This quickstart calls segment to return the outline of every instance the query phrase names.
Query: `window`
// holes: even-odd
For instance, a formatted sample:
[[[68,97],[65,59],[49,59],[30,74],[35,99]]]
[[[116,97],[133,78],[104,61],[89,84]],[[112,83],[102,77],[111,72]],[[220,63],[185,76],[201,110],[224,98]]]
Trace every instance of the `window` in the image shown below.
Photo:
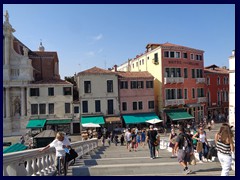
[[[70,113],[70,103],[65,103],[65,113]]]
[[[221,105],[221,94],[218,90],[217,95],[217,100],[218,102],[217,101],[218,105]]]
[[[184,89],[184,99],[188,99],[188,96],[187,89]]]
[[[158,63],[158,53],[155,53],[154,56],[154,63]]]
[[[196,60],[202,60],[202,56],[200,55],[196,55]]]
[[[113,80],[107,80],[107,92],[113,92]]]
[[[181,77],[181,69],[179,68],[174,69],[176,70],[176,77]]]
[[[168,59],[169,55],[169,51],[164,51],[164,57],[167,57]]]
[[[131,89],[137,89],[137,81],[131,81]]]
[[[187,58],[187,53],[183,53],[183,58]]]
[[[38,113],[42,114],[46,114],[46,104],[39,104],[40,112]]]
[[[138,62],[136,62],[136,67],[138,67]]]
[[[30,96],[39,96],[39,88],[30,88]]]
[[[175,58],[180,58],[180,52],[176,52],[175,54]]]
[[[171,51],[170,54],[170,58],[174,58],[174,56],[175,52],[173,51]]]
[[[188,78],[188,73],[187,68],[184,68],[184,78]]]
[[[166,91],[166,99],[168,100],[172,99],[176,99],[176,89],[166,89],[165,93]]]
[[[182,99],[182,89],[177,89],[177,99]]]
[[[207,85],[210,85],[210,79],[211,78],[207,77]]]
[[[113,114],[114,113],[113,104],[113,100],[108,100],[108,114]]]
[[[229,81],[227,76],[226,79],[226,84],[229,84]]]
[[[49,103],[48,106],[48,113],[50,114],[54,114],[54,103]]]
[[[38,115],[38,104],[31,104],[31,115]]]
[[[120,89],[128,89],[128,81],[121,81],[120,84]]]
[[[194,60],[194,54],[191,54],[191,60]]]
[[[143,109],[143,106],[142,101],[139,101],[138,104],[138,109],[141,110]]]
[[[142,61],[141,60],[140,61],[139,60],[140,66]]]
[[[138,87],[138,89],[143,89],[144,88],[144,84],[143,81],[137,81]]]
[[[150,109],[154,109],[154,101],[148,101],[148,108]]]
[[[217,80],[217,85],[218,85],[222,84],[220,82],[220,77],[218,77]]]
[[[137,110],[137,102],[133,102],[133,110]]]
[[[146,88],[153,88],[153,81],[146,81]]]
[[[64,95],[72,95],[71,87],[64,87],[63,89]]]
[[[198,88],[197,91],[197,96],[200,97],[204,97],[204,89],[202,88]]]
[[[83,113],[88,113],[88,101],[82,101],[82,109]]]
[[[75,114],[79,113],[79,107],[77,106],[74,107],[74,112]]]
[[[84,81],[84,92],[87,93],[91,93],[91,81]]]
[[[142,65],[144,65],[144,59],[142,59]]]
[[[54,96],[54,88],[48,88],[48,96]]]
[[[95,100],[95,112],[101,112],[101,107],[100,100]]]
[[[171,77],[170,74],[170,69],[169,68],[165,68],[165,77]]]
[[[192,69],[192,78],[195,78],[195,69]]]
[[[196,78],[202,78],[203,77],[202,70],[203,69],[196,69],[197,74]]]
[[[192,88],[192,98],[195,98],[195,90],[196,89]]]
[[[122,104],[122,109],[123,111],[127,111],[127,104],[128,103],[124,102]]]

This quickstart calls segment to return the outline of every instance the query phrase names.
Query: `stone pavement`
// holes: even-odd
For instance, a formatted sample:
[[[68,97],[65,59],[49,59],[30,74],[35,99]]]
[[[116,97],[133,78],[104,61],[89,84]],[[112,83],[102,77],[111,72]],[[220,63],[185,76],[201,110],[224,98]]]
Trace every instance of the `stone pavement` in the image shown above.
[[[166,149],[160,149],[160,156],[155,159],[150,159],[150,155],[147,145],[145,148],[139,147],[138,152],[131,152],[127,151],[126,146],[123,146],[111,144],[111,146],[101,146],[96,150],[85,156],[81,159],[76,159],[75,164],[69,167],[68,174],[70,176],[181,176],[185,176],[182,172],[183,168],[179,164],[177,161],[177,158],[171,158],[171,153]],[[206,162],[201,164],[197,163],[195,166],[190,165],[189,167],[193,172],[187,176],[220,176],[221,172],[221,167],[219,162]],[[230,175],[235,177],[235,172],[231,170]]]

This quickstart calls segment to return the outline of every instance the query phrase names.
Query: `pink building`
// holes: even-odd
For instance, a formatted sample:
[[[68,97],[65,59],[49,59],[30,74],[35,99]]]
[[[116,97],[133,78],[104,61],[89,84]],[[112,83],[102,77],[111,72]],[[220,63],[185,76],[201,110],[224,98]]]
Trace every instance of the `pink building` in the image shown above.
[[[140,113],[144,113],[155,112],[154,92],[153,81],[153,76],[148,72],[118,72],[119,78],[119,95],[120,111],[122,115],[127,114]]]

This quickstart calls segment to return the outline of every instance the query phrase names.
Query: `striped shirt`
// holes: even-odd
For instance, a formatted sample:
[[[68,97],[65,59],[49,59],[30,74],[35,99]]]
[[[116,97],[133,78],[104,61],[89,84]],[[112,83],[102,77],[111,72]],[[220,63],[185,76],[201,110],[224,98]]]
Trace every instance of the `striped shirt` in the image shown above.
[[[225,144],[220,141],[217,141],[217,146],[216,144],[217,151],[223,154],[230,155],[231,157],[231,151],[230,144]]]

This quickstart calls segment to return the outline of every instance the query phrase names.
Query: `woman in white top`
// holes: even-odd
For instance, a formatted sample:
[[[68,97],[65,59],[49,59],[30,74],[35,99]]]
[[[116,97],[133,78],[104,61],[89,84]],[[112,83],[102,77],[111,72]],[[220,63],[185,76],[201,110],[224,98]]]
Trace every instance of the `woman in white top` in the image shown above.
[[[40,152],[42,152],[50,148],[51,147],[55,147],[56,152],[55,161],[55,165],[58,171],[59,171],[59,163],[58,165],[59,159],[63,165],[66,165],[65,159],[66,153],[70,147],[70,143],[69,139],[64,135],[66,134],[62,132],[58,132],[56,135],[56,137],[50,144],[46,146],[42,149],[40,149]],[[66,174],[66,170],[67,166],[63,166],[65,171],[65,176]]]
[[[206,132],[204,131],[202,126],[200,126],[198,132],[191,138],[198,140],[200,142],[202,142],[202,150],[203,151],[199,152],[199,162],[202,163],[203,163],[202,155],[205,158],[204,161],[207,161],[206,156],[207,158],[208,150],[208,143],[206,135]]]

